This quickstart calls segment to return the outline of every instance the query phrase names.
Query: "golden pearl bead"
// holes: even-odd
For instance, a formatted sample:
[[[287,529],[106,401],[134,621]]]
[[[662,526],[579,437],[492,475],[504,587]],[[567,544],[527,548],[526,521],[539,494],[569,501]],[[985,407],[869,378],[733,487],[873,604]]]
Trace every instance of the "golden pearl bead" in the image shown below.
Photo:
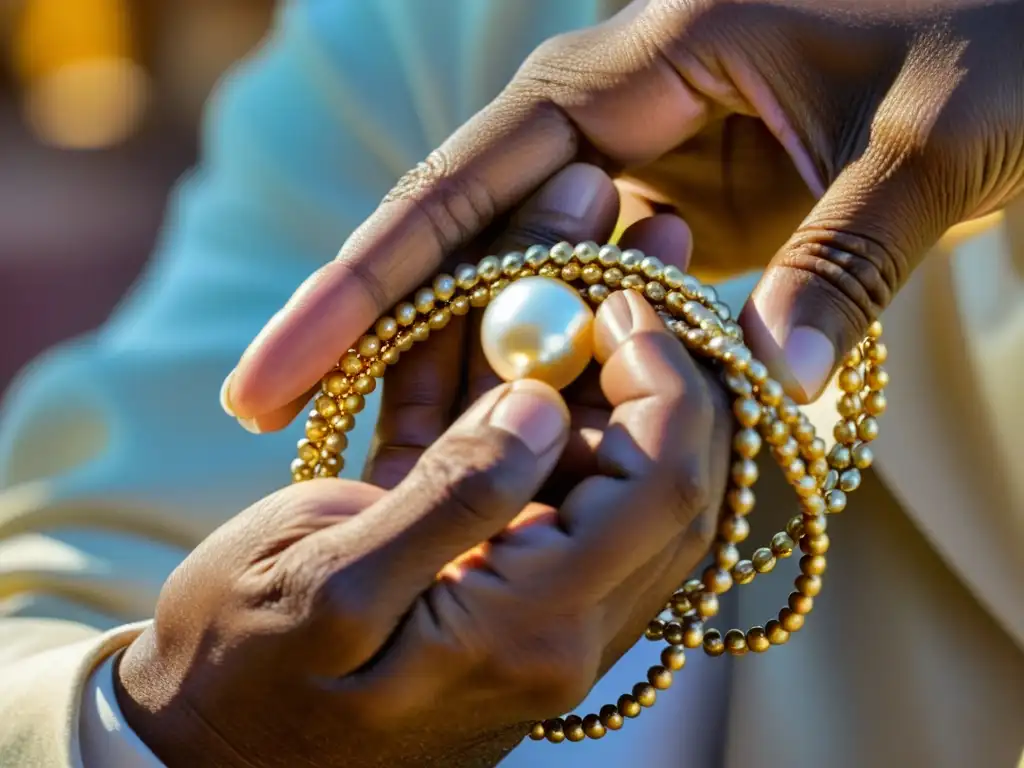
[[[489,304],[482,319],[481,338],[484,354],[495,373],[506,381],[527,378],[543,381],[558,389],[568,386],[587,368],[593,356],[593,312],[571,287],[554,279],[539,277],[528,277],[512,283]]]

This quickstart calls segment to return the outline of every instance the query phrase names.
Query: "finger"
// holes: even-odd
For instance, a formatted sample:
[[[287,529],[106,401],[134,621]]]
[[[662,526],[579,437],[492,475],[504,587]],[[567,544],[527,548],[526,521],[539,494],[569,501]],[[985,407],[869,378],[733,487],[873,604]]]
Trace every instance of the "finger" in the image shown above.
[[[684,220],[675,214],[661,213],[639,220],[627,228],[618,243],[622,249],[635,249],[657,258],[667,265],[672,265],[684,271],[688,269],[693,250],[693,237],[690,229]]]
[[[624,26],[637,23],[638,3],[629,13],[545,43],[529,58],[511,84],[494,101],[452,135],[428,160],[401,179],[370,218],[345,242],[337,258],[311,276],[241,357],[230,405],[235,415],[246,419],[273,410],[295,398],[333,364],[377,318],[438,268],[445,256],[474,239],[494,219],[510,209],[578,155],[583,144],[615,164],[638,164],[651,160],[695,134],[707,120],[708,107],[661,56],[642,62],[637,61],[634,35],[624,34]],[[610,71],[629,73],[592,98],[588,91],[592,71]],[[565,85],[565,77],[551,78],[551,71],[566,72],[567,67],[580,73],[577,84]],[[657,120],[645,120],[649,103],[660,103]]]
[[[956,206],[957,195],[936,195],[934,190],[948,188],[948,179],[935,177],[947,170],[930,152],[901,147],[912,131],[901,131],[901,139],[876,135],[862,156],[845,168],[789,241],[774,257],[739,318],[753,353],[766,364],[791,397],[804,404],[819,397],[841,361],[864,336],[869,324],[879,317],[929,249],[961,218]],[[893,119],[884,104],[875,119],[876,128]],[[901,126],[906,123],[905,115],[898,120]]]
[[[600,242],[609,236],[615,225],[618,212],[619,195],[611,179],[605,172],[593,165],[578,163],[566,167],[545,184],[511,219],[509,228],[494,242],[492,252],[499,254],[526,250],[535,244],[548,247],[563,241],[574,243],[594,239]],[[500,382],[483,355],[480,340],[481,313],[475,313],[471,324],[467,402],[472,402]]]
[[[524,509],[557,462],[568,433],[568,409],[556,391],[540,382],[523,381],[501,387],[483,398],[424,453],[409,475],[381,500],[350,521],[310,536],[289,552],[302,564],[301,572],[315,581],[310,587],[316,605],[329,606],[319,618],[322,631],[349,644],[344,658],[334,657],[339,673],[364,663],[385,640],[416,598],[432,584],[440,570],[467,550],[497,534]],[[351,644],[352,621],[360,625],[358,648]]]
[[[384,386],[374,449],[363,472],[367,481],[381,488],[391,489],[407,475],[427,448],[439,439],[452,422],[462,387],[466,317],[454,317],[442,333],[435,334],[403,355],[399,363],[389,370]]]
[[[574,541],[573,554],[564,562],[565,573],[602,596],[658,554],[668,541],[686,531],[698,516],[714,504],[714,489],[723,490],[728,449],[728,434],[716,427],[716,411],[705,375],[644,299],[629,291],[613,295],[601,305],[594,340],[599,358],[606,360],[601,381],[607,398],[615,409],[598,451],[598,462],[603,474],[583,481],[568,497],[559,512],[561,523]]]

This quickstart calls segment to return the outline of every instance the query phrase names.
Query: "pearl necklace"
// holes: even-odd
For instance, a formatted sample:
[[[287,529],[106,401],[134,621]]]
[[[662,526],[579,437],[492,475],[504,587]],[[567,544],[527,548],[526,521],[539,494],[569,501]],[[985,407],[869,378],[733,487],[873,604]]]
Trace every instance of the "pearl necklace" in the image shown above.
[[[388,367],[398,362],[400,355],[473,308],[487,308],[510,282],[533,276],[553,278],[573,287],[590,306],[597,306],[616,290],[637,290],[656,308],[668,328],[691,352],[710,361],[734,396],[733,411],[738,427],[731,444],[734,455],[726,501],[713,549],[715,561],[699,578],[687,580],[646,628],[646,639],[666,642],[658,664],[649,668],[646,678],[596,714],[570,715],[533,724],[529,737],[555,743],[599,739],[655,703],[658,691],[671,687],[674,673],[685,667],[685,649],[702,648],[708,656],[757,654],[787,642],[791,634],[801,629],[821,588],[829,544],[826,515],[841,512],[874,458],[869,443],[878,436],[878,418],[886,409],[886,353],[879,322],[871,324],[866,338],[846,357],[838,375],[840,419],[834,429],[835,444],[829,451],[811,423],[744,344],[742,331],[714,289],[642,252],[586,242],[574,247],[567,243],[482,259],[477,265],[461,265],[452,275],[442,274],[386,315],[325,375],[291,469],[293,482],[338,475],[344,465],[342,456],[356,417]],[[719,612],[719,595],[772,571],[778,560],[791,557],[798,546],[802,552],[800,571],[785,607],[762,626],[721,632],[704,624]],[[756,457],[765,443],[799,498],[801,512],[746,560],[736,546],[747,538],[755,498],[752,488],[758,477]]]

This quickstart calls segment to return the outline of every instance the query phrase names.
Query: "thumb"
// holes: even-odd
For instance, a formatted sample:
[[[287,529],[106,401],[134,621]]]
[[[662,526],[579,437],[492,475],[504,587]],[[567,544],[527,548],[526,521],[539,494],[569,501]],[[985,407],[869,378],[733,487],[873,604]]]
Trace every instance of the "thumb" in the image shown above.
[[[820,396],[841,361],[865,335],[869,325],[879,317],[928,250],[956,220],[930,192],[939,185],[926,178],[918,162],[904,161],[894,164],[890,153],[870,150],[843,171],[785,246],[774,256],[739,318],[749,345],[794,399],[805,404]]]

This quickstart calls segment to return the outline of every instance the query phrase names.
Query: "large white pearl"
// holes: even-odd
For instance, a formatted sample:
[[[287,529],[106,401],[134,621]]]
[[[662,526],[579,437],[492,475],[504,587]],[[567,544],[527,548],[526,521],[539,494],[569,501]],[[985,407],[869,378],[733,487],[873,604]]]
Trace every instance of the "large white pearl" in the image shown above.
[[[593,332],[594,314],[588,305],[571,286],[558,280],[545,277],[526,277],[509,284],[487,305],[482,322],[481,338],[483,351],[490,365],[497,375],[506,381],[527,378],[543,381],[558,389],[566,387],[586,369],[593,356]]]

